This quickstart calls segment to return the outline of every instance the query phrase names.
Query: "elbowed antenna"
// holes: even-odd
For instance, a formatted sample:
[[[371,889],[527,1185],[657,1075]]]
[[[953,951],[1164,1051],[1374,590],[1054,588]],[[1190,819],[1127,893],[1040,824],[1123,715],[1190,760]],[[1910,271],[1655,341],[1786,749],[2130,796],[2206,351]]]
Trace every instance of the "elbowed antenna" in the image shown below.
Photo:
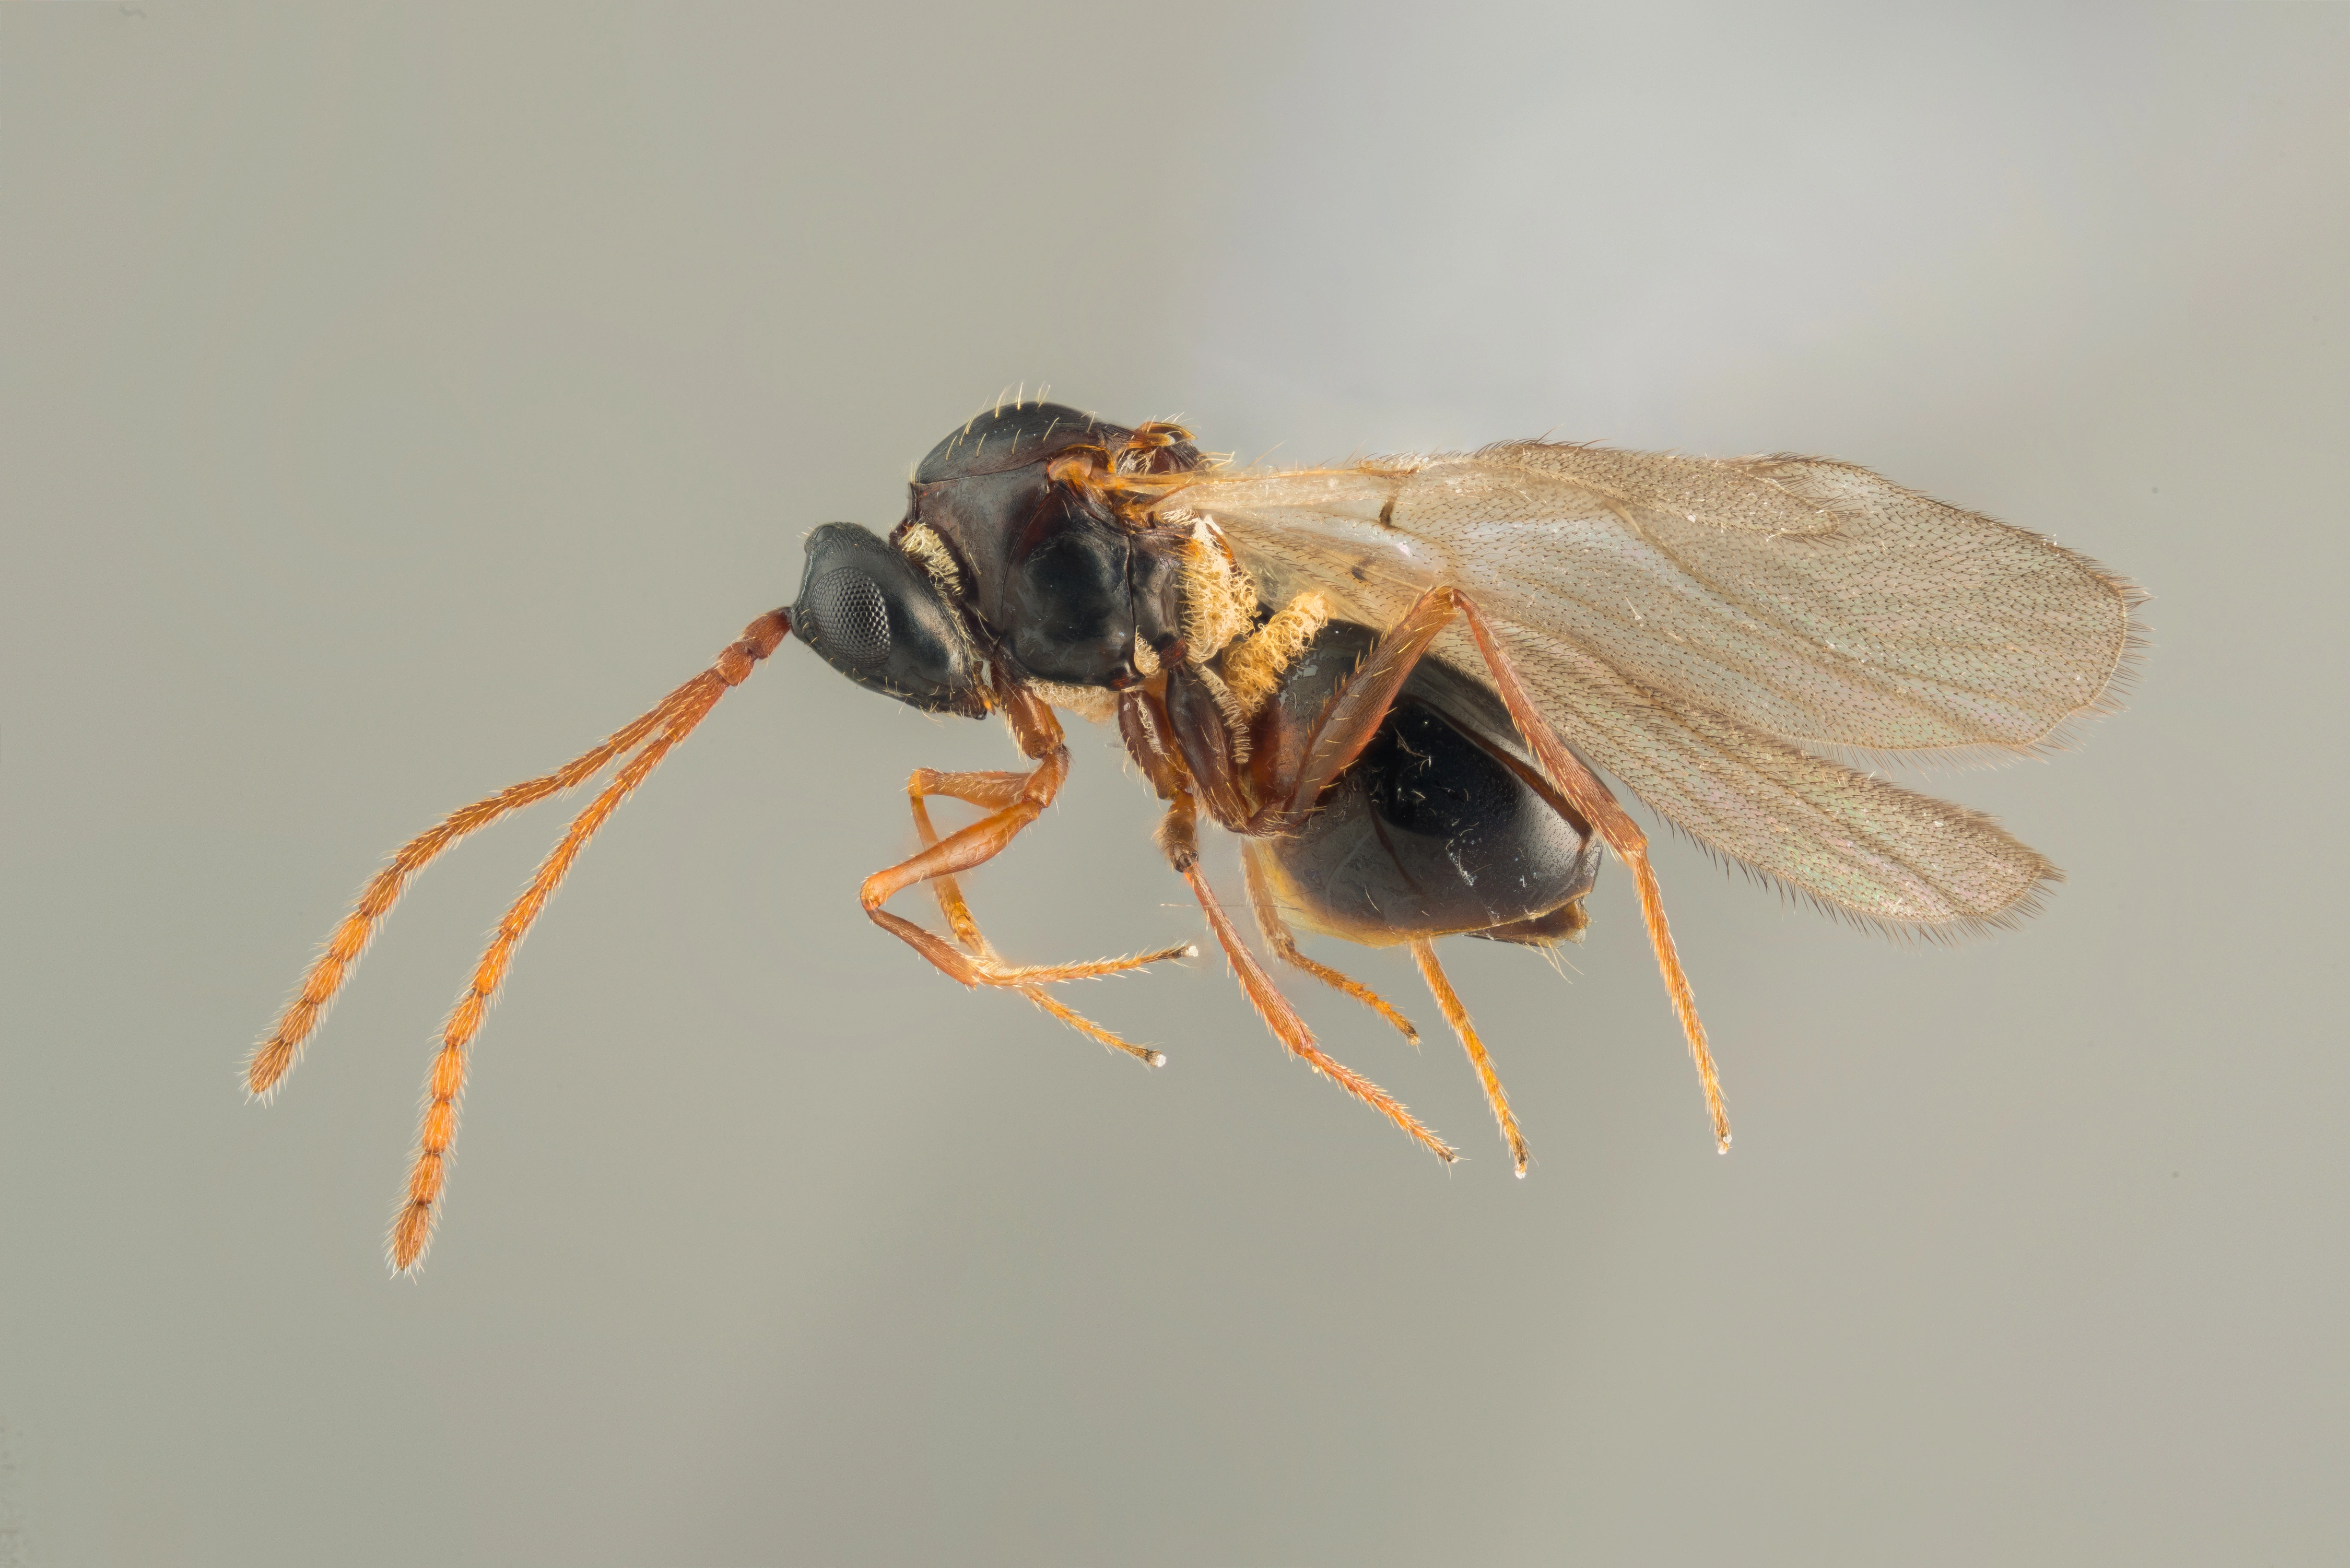
[[[395,1268],[405,1272],[420,1259],[430,1239],[435,1205],[445,1180],[446,1156],[453,1140],[468,1051],[518,945],[592,836],[673,747],[704,718],[728,689],[743,682],[790,632],[789,610],[781,607],[759,618],[705,670],[667,695],[650,711],[555,773],[519,784],[457,811],[402,846],[364,888],[350,913],[339,923],[268,1037],[257,1045],[247,1063],[247,1088],[256,1097],[266,1099],[299,1057],[302,1048],[411,878],[455,842],[514,812],[583,784],[622,757],[636,753],[577,819],[500,922],[467,987],[444,1023],[442,1047],[431,1071],[415,1166],[391,1233],[390,1254]]]

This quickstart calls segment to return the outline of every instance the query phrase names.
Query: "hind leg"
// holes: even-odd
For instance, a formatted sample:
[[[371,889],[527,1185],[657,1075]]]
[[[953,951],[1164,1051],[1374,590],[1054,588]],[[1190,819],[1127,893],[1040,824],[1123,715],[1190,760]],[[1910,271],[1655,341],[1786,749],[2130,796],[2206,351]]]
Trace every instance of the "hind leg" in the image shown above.
[[[1480,1079],[1519,1179],[1526,1176],[1528,1150],[1497,1073],[1467,1012],[1437,960],[1432,942],[1427,938],[1413,938],[1410,950],[1435,1000],[1461,1043]]]
[[[1729,1151],[1731,1130],[1717,1069],[1666,916],[1661,889],[1648,854],[1646,836],[1607,788],[1562,742],[1535,705],[1483,615],[1471,596],[1453,587],[1431,587],[1382,636],[1359,668],[1331,699],[1307,744],[1283,814],[1292,818],[1307,810],[1369,743],[1419,659],[1456,618],[1463,621],[1513,721],[1571,822],[1588,824],[1632,874],[1650,945],[1700,1080],[1718,1150]]]

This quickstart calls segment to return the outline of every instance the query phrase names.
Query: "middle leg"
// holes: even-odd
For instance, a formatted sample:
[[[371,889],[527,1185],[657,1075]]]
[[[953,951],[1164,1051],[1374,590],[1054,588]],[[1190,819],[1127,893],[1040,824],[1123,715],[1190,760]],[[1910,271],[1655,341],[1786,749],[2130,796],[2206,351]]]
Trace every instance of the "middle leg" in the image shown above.
[[[1187,791],[1176,791],[1157,836],[1171,865],[1190,885],[1243,990],[1274,1036],[1291,1054],[1388,1117],[1413,1139],[1449,1165],[1458,1154],[1385,1090],[1321,1051],[1309,1030],[1238,935],[1198,864],[1196,799]]]
[[[1363,1003],[1379,1014],[1416,1047],[1420,1039],[1414,1025],[1381,997],[1350,977],[1303,954],[1281,913],[1263,867],[1263,852],[1255,841],[1243,840],[1242,850],[1247,896],[1261,934],[1268,946],[1283,961]]]

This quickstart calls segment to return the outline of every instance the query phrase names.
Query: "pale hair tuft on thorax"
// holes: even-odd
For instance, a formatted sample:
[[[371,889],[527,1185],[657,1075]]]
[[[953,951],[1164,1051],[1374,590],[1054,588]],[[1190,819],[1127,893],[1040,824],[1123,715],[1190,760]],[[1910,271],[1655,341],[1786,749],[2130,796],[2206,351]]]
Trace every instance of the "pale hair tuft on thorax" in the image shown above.
[[[1243,714],[1253,719],[1278,691],[1284,673],[1302,655],[1330,619],[1326,600],[1320,593],[1309,590],[1297,596],[1253,635],[1228,648],[1222,660],[1223,677],[1233,700]]]
[[[962,585],[961,568],[948,546],[937,533],[926,524],[913,524],[903,530],[894,541],[899,548],[915,561],[931,579],[942,597],[950,604],[960,603]]]
[[[1255,585],[1215,531],[1212,517],[1170,513],[1161,521],[1190,522],[1191,534],[1181,574],[1183,632],[1190,661],[1204,665],[1234,641],[1247,635],[1254,624],[1259,605]]]

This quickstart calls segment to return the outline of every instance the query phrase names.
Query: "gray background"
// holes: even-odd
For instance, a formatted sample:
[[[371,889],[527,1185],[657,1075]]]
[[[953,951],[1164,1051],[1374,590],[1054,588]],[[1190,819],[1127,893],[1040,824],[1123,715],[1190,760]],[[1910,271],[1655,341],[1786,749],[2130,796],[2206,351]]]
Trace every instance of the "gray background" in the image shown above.
[[[0,13],[0,443],[5,443],[5,1081],[0,1107],[0,1563],[2314,1563],[2348,1554],[2339,915],[2350,16],[2334,6],[1799,12],[1050,6],[305,11],[137,2]],[[1954,950],[1908,950],[1786,907],[1672,840],[1660,867],[1738,1117],[1738,1152],[1720,1159],[1619,872],[1566,976],[1522,950],[1447,944],[1535,1142],[1533,1179],[1512,1180],[1469,1070],[1440,1032],[1418,1055],[1351,1007],[1295,986],[1328,1043],[1464,1146],[1451,1174],[1278,1053],[1211,959],[1072,996],[1173,1054],[1151,1075],[1001,996],[967,996],[856,917],[855,884],[911,842],[898,786],[912,765],[1007,766],[1001,730],[899,711],[792,648],[728,701],[600,839],[525,952],[480,1051],[446,1224],[421,1281],[388,1281],[379,1251],[435,1026],[493,919],[560,826],[551,809],[473,842],[422,880],[275,1106],[242,1103],[239,1060],[370,867],[442,810],[567,757],[690,673],[798,581],[801,533],[826,519],[895,520],[909,464],[952,424],[1021,379],[1121,419],[1186,414],[1211,446],[1294,462],[1552,432],[1648,448],[1826,451],[2082,547],[2152,587],[2155,648],[2132,709],[2054,762],[1939,781],[2056,857],[2073,879],[2029,929]],[[1183,940],[1199,921],[1147,840],[1156,805],[1090,730],[1064,804],[972,890],[1006,951],[1045,960]],[[1435,1024],[1406,962],[1319,944]]]

